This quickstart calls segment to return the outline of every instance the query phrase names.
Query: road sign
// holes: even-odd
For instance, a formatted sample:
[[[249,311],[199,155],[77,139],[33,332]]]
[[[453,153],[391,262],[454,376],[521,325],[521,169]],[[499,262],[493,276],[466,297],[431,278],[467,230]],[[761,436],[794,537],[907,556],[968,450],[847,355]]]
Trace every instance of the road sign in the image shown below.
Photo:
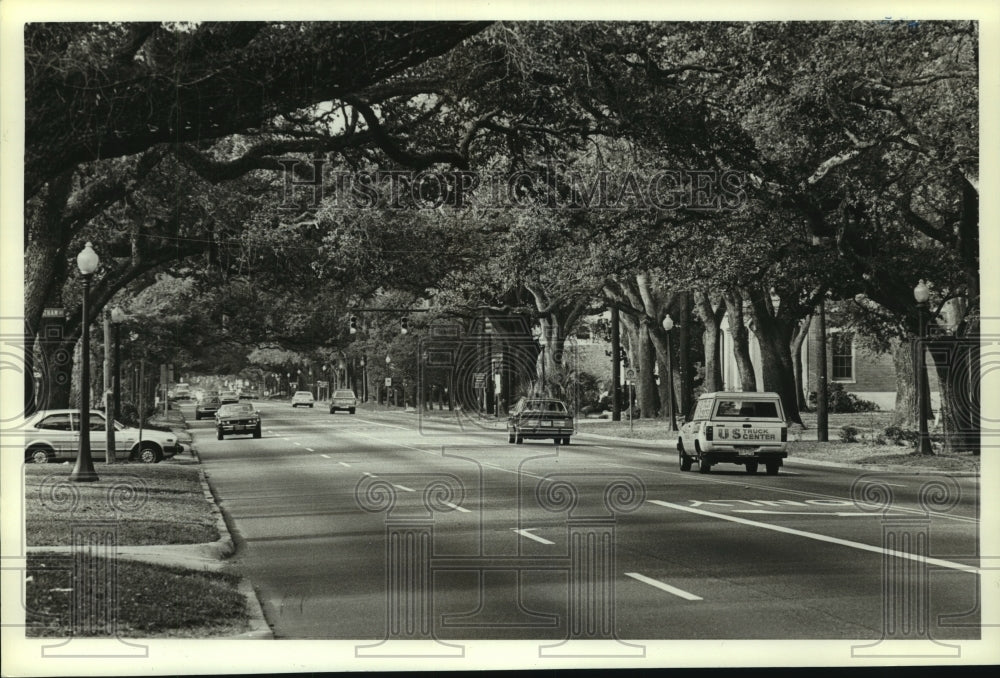
[[[392,385],[392,378],[390,377],[386,377],[385,380],[385,386],[387,387],[391,387]]]
[[[474,389],[481,389],[485,388],[486,376],[485,372],[481,373],[474,373]]]
[[[629,381],[635,380],[638,371],[634,368],[629,368],[625,370],[625,379]]]

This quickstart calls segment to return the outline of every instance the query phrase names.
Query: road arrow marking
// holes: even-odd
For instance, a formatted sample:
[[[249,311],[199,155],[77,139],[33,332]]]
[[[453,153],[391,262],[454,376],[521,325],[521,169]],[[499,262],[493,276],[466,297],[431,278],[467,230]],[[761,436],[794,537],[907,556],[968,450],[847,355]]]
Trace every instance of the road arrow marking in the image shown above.
[[[462,512],[469,513],[470,510],[457,505],[451,502],[445,501],[444,504],[449,507],[455,510]]]
[[[900,513],[884,513],[875,511],[871,512],[811,512],[789,511],[777,511],[761,509],[735,509],[734,513],[766,514],[781,515],[810,515],[847,517],[862,516],[876,517],[905,515]]]
[[[722,514],[689,507],[658,500],[646,500],[650,503],[665,507],[718,519],[761,528],[792,535],[880,554],[926,563],[931,565],[978,575],[981,574],[980,568],[937,558],[932,558],[892,549],[888,549],[871,545],[772,524],[749,520],[745,518]]]
[[[555,543],[546,539],[530,533],[531,531],[538,528],[527,528],[523,529],[511,528],[514,532],[520,535],[547,545],[552,545]]]
[[[625,575],[644,583],[660,589],[684,599],[694,601],[703,600],[703,598],[675,587],[669,585],[659,581],[634,572],[626,572]]]

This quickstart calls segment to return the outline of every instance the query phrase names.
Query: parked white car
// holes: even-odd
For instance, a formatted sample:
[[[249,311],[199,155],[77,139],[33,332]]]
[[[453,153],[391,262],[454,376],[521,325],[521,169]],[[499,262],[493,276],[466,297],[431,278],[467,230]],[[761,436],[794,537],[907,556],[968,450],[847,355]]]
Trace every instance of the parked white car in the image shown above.
[[[311,392],[307,391],[297,391],[292,395],[291,404],[294,407],[303,406],[314,407],[315,399]]]
[[[80,418],[78,410],[69,409],[41,410],[25,420],[22,430],[25,437],[25,463],[46,463],[75,459],[78,453],[80,438]],[[149,463],[154,463],[182,452],[182,446],[172,432],[143,428],[140,441],[140,430],[115,421],[115,459]],[[106,460],[106,419],[101,411],[90,411],[89,427],[90,451],[93,459],[101,461]]]

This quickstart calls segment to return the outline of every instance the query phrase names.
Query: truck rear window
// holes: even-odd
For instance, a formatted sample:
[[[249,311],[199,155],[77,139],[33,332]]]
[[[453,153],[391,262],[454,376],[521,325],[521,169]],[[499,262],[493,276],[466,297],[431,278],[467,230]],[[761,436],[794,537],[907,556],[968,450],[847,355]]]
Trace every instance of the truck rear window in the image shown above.
[[[779,419],[778,409],[776,401],[732,400],[719,400],[716,410],[716,418],[762,418]]]

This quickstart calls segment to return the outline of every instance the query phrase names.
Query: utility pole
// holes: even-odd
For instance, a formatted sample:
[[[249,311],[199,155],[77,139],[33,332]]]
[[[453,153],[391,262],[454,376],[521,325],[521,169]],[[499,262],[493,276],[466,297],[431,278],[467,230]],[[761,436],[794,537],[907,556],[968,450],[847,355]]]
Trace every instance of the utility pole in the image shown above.
[[[619,308],[612,306],[611,311],[611,345],[612,367],[612,386],[611,390],[612,400],[612,421],[621,421],[621,410],[619,396],[619,391],[621,379],[620,368],[621,339],[620,334],[620,323]]]

